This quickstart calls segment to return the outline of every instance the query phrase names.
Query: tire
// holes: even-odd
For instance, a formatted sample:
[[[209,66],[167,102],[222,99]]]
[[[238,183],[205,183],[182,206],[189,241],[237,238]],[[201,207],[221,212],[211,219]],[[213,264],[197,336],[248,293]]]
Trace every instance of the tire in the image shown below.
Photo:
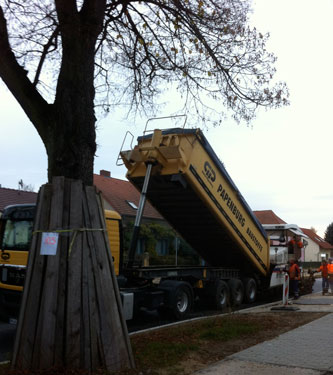
[[[242,283],[241,280],[237,279],[231,279],[228,281],[228,285],[230,289],[231,304],[234,306],[239,306],[242,304],[244,296],[244,288]]]
[[[193,304],[193,293],[192,288],[189,283],[171,280],[167,280],[160,285],[160,289],[164,290],[166,294],[165,309],[175,318],[179,320],[185,318],[190,312],[192,308]]]
[[[174,303],[172,307],[172,311],[174,316],[178,319],[182,319],[183,318],[191,311],[193,302],[192,299],[191,292],[188,286],[186,285],[181,285],[176,289],[174,297]]]
[[[257,286],[256,281],[252,278],[247,278],[243,280],[244,290],[244,298],[245,302],[250,303],[254,303],[257,297]]]
[[[207,287],[205,293],[205,298],[210,305],[215,309],[221,310],[225,310],[229,303],[230,297],[230,293],[229,288],[226,282],[222,280],[217,280],[214,284]]]

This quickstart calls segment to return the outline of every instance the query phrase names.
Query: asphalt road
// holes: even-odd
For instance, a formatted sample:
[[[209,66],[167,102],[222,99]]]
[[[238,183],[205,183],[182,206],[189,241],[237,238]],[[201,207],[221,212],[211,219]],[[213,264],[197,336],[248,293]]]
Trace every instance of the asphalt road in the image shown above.
[[[11,324],[0,321],[0,362],[6,361],[11,359],[11,353],[13,348],[15,336],[16,328],[16,324]],[[167,324],[167,321],[161,321],[157,316],[157,314],[147,314],[140,317],[140,323],[133,322],[128,322],[128,328],[129,332],[136,331],[139,327],[139,323],[142,330],[142,323],[146,326],[143,328],[149,328],[149,326],[155,326],[161,324]],[[313,293],[321,291],[321,279],[317,279],[313,287]],[[201,311],[193,312],[193,317],[197,317],[205,313]]]
[[[321,278],[319,279],[320,278],[316,279],[316,280],[313,286],[313,293],[319,292],[322,291],[322,280]]]

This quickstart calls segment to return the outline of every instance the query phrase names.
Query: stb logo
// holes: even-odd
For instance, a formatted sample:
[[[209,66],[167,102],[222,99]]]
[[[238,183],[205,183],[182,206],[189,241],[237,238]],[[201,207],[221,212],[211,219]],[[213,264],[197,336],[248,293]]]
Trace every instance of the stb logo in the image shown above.
[[[206,177],[210,182],[214,182],[216,178],[216,174],[214,170],[208,162],[206,161],[204,165],[204,173]]]
[[[49,245],[56,245],[57,243],[57,238],[54,236],[47,236],[49,237],[45,237],[44,242],[44,244]]]
[[[10,256],[10,253],[4,252],[1,253],[1,258],[5,261],[9,260]]]

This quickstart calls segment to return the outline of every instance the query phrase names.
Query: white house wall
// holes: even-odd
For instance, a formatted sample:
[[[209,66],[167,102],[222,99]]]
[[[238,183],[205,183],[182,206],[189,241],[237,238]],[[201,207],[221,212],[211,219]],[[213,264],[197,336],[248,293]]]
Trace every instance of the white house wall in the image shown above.
[[[320,246],[315,242],[309,238],[307,240],[308,244],[305,249],[304,254],[305,252],[305,256],[304,261],[307,262],[317,262],[322,260],[321,254],[325,254],[325,258],[327,259],[331,256],[330,254],[330,250],[320,248]]]
[[[305,248],[304,252],[305,256],[304,261],[307,262],[316,262],[321,260],[320,257],[320,248],[318,244],[309,238],[307,240],[308,244]]]

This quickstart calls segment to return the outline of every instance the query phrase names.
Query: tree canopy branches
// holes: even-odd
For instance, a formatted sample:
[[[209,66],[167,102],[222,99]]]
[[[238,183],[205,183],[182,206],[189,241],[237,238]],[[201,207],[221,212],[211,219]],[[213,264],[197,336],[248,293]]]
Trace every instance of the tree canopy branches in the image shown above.
[[[249,2],[242,0],[160,0],[142,1],[120,0],[90,0],[22,1],[2,0],[12,49],[18,61],[28,72],[28,77],[49,102],[56,94],[58,76],[66,48],[64,43],[69,42],[68,49],[92,34],[96,34],[94,82],[97,93],[95,104],[102,103],[106,108],[115,103],[127,104],[132,108],[153,108],[157,97],[168,84],[184,96],[184,108],[207,121],[207,107],[215,108],[216,112],[222,115],[229,111],[237,121],[252,119],[258,106],[277,107],[288,104],[288,90],[284,83],[272,83],[275,71],[274,64],[277,58],[265,48],[269,35],[264,35],[248,24],[250,8]]]

